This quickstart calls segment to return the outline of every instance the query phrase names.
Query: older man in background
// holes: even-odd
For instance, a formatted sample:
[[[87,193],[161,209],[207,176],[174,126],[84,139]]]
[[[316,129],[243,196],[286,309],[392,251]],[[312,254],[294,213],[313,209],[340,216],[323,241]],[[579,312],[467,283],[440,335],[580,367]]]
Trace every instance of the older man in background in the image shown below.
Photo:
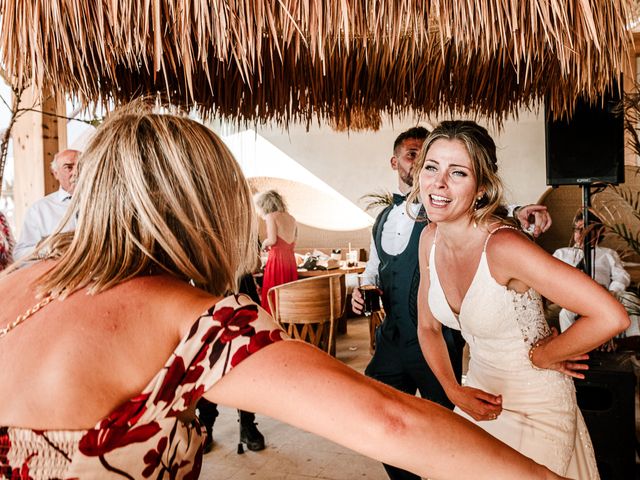
[[[52,234],[66,213],[75,185],[75,176],[77,159],[80,151],[67,149],[59,152],[55,155],[51,163],[51,172],[58,182],[60,186],[58,190],[42,198],[29,207],[26,213],[19,240],[15,247],[13,254],[14,261],[31,254],[39,242]],[[75,229],[75,218],[71,218],[65,226],[62,231],[71,231]]]

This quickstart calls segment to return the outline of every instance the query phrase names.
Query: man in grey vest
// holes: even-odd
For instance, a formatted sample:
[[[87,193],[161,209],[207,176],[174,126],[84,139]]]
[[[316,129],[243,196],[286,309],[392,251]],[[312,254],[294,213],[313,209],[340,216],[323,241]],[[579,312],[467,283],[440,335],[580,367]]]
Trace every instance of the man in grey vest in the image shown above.
[[[405,196],[411,189],[413,182],[413,165],[429,132],[424,127],[414,127],[399,135],[394,143],[393,155],[390,162],[393,170],[397,171],[400,194],[394,194],[393,202],[378,215],[373,227],[369,261],[364,272],[365,280],[363,284],[377,284],[382,291],[382,300],[385,312],[385,319],[376,331],[375,352],[365,371],[366,375],[411,395],[419,391],[421,397],[431,400],[449,408],[453,406],[423,357],[417,337],[417,295],[419,283],[418,253],[419,237],[427,222],[417,222],[407,214]],[[545,207],[532,205],[518,209],[518,218],[526,229],[529,225],[529,219],[535,222],[534,236],[549,228],[551,222]],[[464,342],[459,332],[443,326],[442,330],[454,370],[459,381],[462,373],[462,351]],[[384,468],[391,480],[420,480],[419,476],[387,464]],[[359,289],[354,289],[352,297],[352,310],[360,315],[363,310],[363,300]],[[415,218],[422,207],[419,203],[410,206]]]

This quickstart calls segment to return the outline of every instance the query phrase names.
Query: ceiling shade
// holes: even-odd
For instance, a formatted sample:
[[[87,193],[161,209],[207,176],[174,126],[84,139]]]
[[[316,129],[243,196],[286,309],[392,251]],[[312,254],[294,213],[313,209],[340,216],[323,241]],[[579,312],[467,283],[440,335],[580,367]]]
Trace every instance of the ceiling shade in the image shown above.
[[[163,102],[194,108],[206,117],[214,116],[247,123],[328,121],[340,128],[375,128],[381,111],[393,117],[411,112],[426,115],[461,114],[484,115],[498,122],[547,97],[554,117],[571,110],[578,94],[594,99],[630,64],[632,0],[345,0],[341,1],[311,0],[1,0],[0,62],[13,87],[34,83],[45,92],[53,88],[77,98],[82,103],[114,101],[119,104],[141,95],[159,96]]]

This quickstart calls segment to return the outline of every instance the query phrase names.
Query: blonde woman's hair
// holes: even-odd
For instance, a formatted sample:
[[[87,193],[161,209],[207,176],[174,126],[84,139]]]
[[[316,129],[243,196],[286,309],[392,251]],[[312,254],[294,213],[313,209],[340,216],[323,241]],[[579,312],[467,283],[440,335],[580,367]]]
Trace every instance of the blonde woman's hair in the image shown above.
[[[434,129],[426,139],[414,168],[412,189],[408,197],[407,206],[420,199],[419,175],[424,166],[426,156],[431,146],[439,139],[457,140],[463,143],[472,161],[472,168],[476,178],[478,190],[484,189],[484,195],[469,207],[473,222],[477,224],[482,224],[494,217],[502,217],[506,216],[506,210],[503,206],[503,187],[502,182],[497,172],[497,160],[495,143],[485,128],[472,121],[460,120],[458,121],[444,121]]]
[[[287,212],[287,208],[286,203],[281,195],[275,190],[267,190],[267,191],[260,193],[255,196],[255,202],[257,207],[265,214],[276,212]]]
[[[100,292],[135,276],[165,271],[216,295],[237,289],[237,278],[251,269],[258,253],[253,206],[249,187],[238,165],[227,148],[213,132],[197,122],[182,116],[156,114],[138,104],[113,114],[98,130],[79,160],[79,178],[71,204],[63,224],[77,211],[77,226],[75,232],[53,234],[37,251],[59,261],[38,280],[42,293],[65,296],[80,288],[89,287],[89,293]]]

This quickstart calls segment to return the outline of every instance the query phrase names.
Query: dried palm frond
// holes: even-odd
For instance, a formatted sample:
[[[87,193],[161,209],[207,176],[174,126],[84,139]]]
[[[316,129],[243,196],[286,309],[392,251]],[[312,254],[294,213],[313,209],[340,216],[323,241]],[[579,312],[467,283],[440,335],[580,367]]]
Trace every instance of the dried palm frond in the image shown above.
[[[630,61],[631,36],[625,27],[631,23],[631,0],[537,0],[521,1],[489,0],[375,0],[325,1],[315,0],[91,0],[1,0],[0,64],[15,87],[33,83],[42,90],[54,87],[85,104],[97,101],[123,103],[141,95],[157,95],[163,102],[198,109],[204,117],[215,116],[247,123],[333,121],[337,126],[349,128],[355,112],[365,109],[364,124],[374,127],[377,119],[368,112],[383,112],[392,117],[413,112],[426,116],[456,113],[487,116],[497,121],[516,114],[520,107],[534,107],[545,97],[555,118],[571,110],[579,94],[593,100],[617,79]]]
[[[633,256],[640,259],[640,167],[627,166],[625,170],[626,182],[620,185],[609,185],[602,192],[595,195],[593,201],[593,210],[600,219],[605,227],[605,237],[616,239],[622,257]]]
[[[628,136],[627,144],[636,155],[640,155],[640,84],[633,82],[633,88],[626,92],[621,100],[616,106],[614,110],[614,114],[623,115],[624,121],[624,129]]]
[[[381,208],[387,207],[393,203],[393,197],[391,193],[387,191],[380,191],[363,195],[359,199],[364,202],[365,207],[365,211],[369,211]]]

